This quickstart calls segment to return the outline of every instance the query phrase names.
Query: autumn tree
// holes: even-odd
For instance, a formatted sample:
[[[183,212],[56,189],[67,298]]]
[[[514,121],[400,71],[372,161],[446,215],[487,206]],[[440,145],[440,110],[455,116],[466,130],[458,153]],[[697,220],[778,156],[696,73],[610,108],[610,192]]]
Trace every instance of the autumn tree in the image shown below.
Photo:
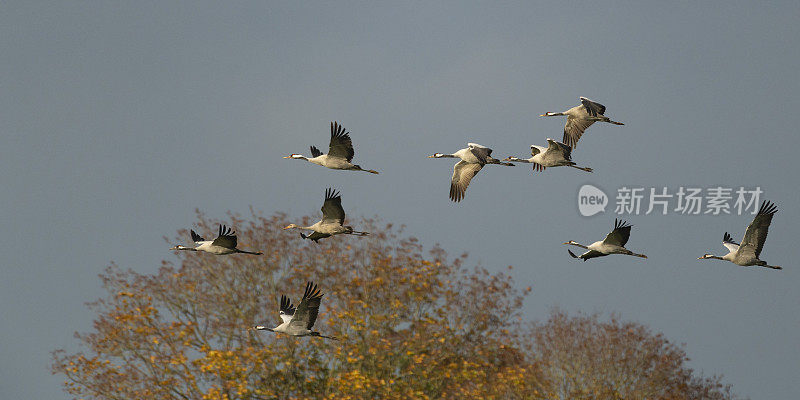
[[[466,265],[466,255],[451,258],[438,246],[426,248],[395,226],[368,219],[355,222],[373,235],[366,237],[333,237],[316,244],[279,228],[288,224],[283,213],[265,217],[254,213],[247,220],[232,214],[225,223],[236,228],[241,248],[264,251],[264,256],[236,255],[220,256],[191,252],[178,253],[179,265],[166,260],[156,274],[143,274],[111,264],[100,277],[108,294],[89,305],[96,317],[92,331],[76,335],[82,350],[74,353],[58,350],[53,353],[53,372],[65,376],[65,390],[77,398],[110,399],[626,399],[731,399],[730,389],[715,378],[698,377],[687,366],[684,350],[639,324],[600,320],[597,315],[571,317],[556,310],[545,323],[524,323],[521,306],[528,291],[516,289],[508,275]],[[286,293],[297,303],[307,280],[314,280],[325,294],[315,330],[341,338],[337,341],[308,337],[299,338],[248,329],[257,321],[270,320],[277,324],[278,296]],[[198,213],[197,231],[212,237],[218,223]],[[184,230],[172,242],[189,236]]]
[[[628,400],[669,399],[717,400],[734,398],[728,385],[723,385],[718,377],[699,377],[685,364],[689,360],[682,347],[671,343],[661,334],[655,333],[641,324],[620,321],[617,315],[613,315],[606,321],[601,320],[598,314],[570,316],[556,308],[546,322],[534,324],[530,335],[532,354],[541,374],[541,381],[552,399],[624,399]]]
[[[367,238],[334,237],[317,244],[280,229],[287,222],[284,214],[265,217],[256,214],[247,220],[233,214],[227,223],[237,229],[241,247],[263,251],[264,256],[216,256],[199,253],[181,253],[179,266],[165,260],[157,274],[142,274],[112,265],[100,276],[107,295],[89,305],[97,315],[92,332],[75,335],[84,348],[79,352],[54,351],[53,371],[64,375],[66,391],[75,397],[105,399],[258,399],[283,398],[392,399],[429,398],[533,398],[538,392],[538,372],[519,345],[523,328],[521,306],[525,292],[515,289],[508,275],[490,273],[484,268],[465,268],[465,256],[450,258],[437,246],[426,251],[413,237],[403,236],[402,229],[365,219],[356,223],[374,233]],[[340,341],[282,336],[248,329],[255,321],[270,319],[277,324],[277,297],[284,292],[297,302],[307,279],[317,282],[325,295],[315,328],[324,334],[338,336]],[[217,223],[198,213],[197,231],[211,235]],[[187,232],[179,232],[178,238],[187,238]]]

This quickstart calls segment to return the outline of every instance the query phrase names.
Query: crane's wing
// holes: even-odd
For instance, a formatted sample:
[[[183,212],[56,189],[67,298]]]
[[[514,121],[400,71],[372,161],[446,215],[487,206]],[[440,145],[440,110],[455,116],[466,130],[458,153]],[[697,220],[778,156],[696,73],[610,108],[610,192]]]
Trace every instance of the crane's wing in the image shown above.
[[[756,216],[748,227],[739,247],[740,251],[752,251],[757,259],[759,257],[766,239],[773,215],[777,212],[777,208],[773,203],[764,200]]]
[[[309,281],[307,284],[302,300],[296,309],[290,323],[290,327],[294,327],[298,328],[311,330],[316,320],[322,296],[316,285]]]
[[[319,149],[314,146],[310,146],[310,150],[312,157],[317,157],[323,154]]]
[[[325,200],[321,209],[323,216],[322,221],[325,223],[335,222],[339,224],[344,223],[345,217],[345,212],[341,204],[341,196],[337,191],[331,188],[327,188],[325,195]]]
[[[564,129],[563,142],[572,148],[576,147],[578,141],[582,136],[586,129],[594,123],[594,120],[580,119],[572,116],[568,116]]]
[[[732,236],[727,232],[724,233],[723,241],[723,245],[731,252],[737,252],[740,246],[740,244],[733,241]]]
[[[485,164],[490,157],[491,157],[492,149],[475,143],[468,143],[468,147],[470,151],[480,162]]]
[[[580,258],[584,261],[591,258],[595,258],[605,256],[607,255],[605,254],[595,250],[590,250],[584,253],[579,256],[575,255],[572,251],[568,249],[568,251],[569,255],[573,258]]]
[[[580,100],[583,106],[587,110],[588,114],[595,117],[599,115],[603,115],[607,107],[601,104],[584,97],[580,97]]]
[[[309,239],[317,243],[319,239],[326,238],[331,236],[330,234],[322,233],[314,231],[310,235],[306,235],[300,232],[300,236],[304,239]]]
[[[483,166],[482,164],[468,163],[462,160],[454,165],[454,172],[451,181],[449,198],[455,202],[459,202],[464,198],[465,192],[473,177],[481,170]]]
[[[230,228],[226,228],[225,225],[220,225],[218,236],[211,244],[217,246],[232,249],[236,248],[237,244],[237,238],[234,231]]]
[[[334,121],[331,124],[331,131],[330,146],[328,156],[334,157],[343,158],[350,162],[354,155],[354,150],[350,136],[341,125]]]
[[[615,225],[614,230],[607,235],[603,242],[603,243],[612,245],[616,245],[624,247],[629,239],[631,227],[628,223],[622,220],[615,219]]]
[[[192,230],[190,230],[190,233],[193,241],[197,243],[200,242],[205,241],[205,239]]]
[[[290,321],[295,312],[296,308],[291,302],[289,298],[284,295],[281,295],[280,304],[280,316],[283,322],[285,323]]]
[[[572,148],[564,143],[558,142],[548,138],[548,150],[555,152],[560,152],[567,161],[571,161],[571,152]]]

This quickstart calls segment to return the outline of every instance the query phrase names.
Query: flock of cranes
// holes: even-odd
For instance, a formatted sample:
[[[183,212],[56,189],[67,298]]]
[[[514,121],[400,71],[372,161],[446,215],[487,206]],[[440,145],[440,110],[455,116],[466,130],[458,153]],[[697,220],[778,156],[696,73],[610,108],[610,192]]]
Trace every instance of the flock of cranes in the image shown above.
[[[531,159],[511,157],[501,160],[492,157],[492,149],[475,143],[468,143],[467,147],[451,154],[435,153],[428,158],[459,158],[453,169],[449,197],[454,202],[459,202],[464,198],[466,190],[475,175],[486,165],[514,166],[514,162],[533,164],[533,171],[543,171],[548,167],[566,166],[592,173],[592,168],[578,166],[572,160],[571,153],[588,127],[598,121],[618,125],[624,125],[605,116],[605,106],[581,96],[581,104],[563,112],[548,112],[540,116],[567,116],[561,143],[547,137],[548,147],[531,145]],[[725,260],[741,266],[759,266],[774,269],[783,269],[778,266],[769,265],[759,258],[766,239],[769,226],[777,207],[766,199],[746,231],[741,243],[734,242],[730,234],[724,233],[723,244],[729,251],[727,255],[721,256],[706,254],[697,259],[714,259]],[[281,295],[279,313],[282,323],[273,328],[268,328],[265,321],[250,328],[297,336],[309,336],[332,339],[337,338],[320,334],[312,329],[317,317],[323,293],[309,280],[299,305],[295,307],[286,295]],[[378,175],[378,171],[365,169],[351,162],[355,153],[349,133],[337,122],[332,122],[328,154],[323,154],[318,148],[310,146],[311,158],[294,153],[283,158],[290,159],[301,159],[330,169],[362,171]],[[341,203],[341,194],[332,188],[327,188],[321,210],[323,215],[321,220],[310,226],[288,225],[282,229],[298,229],[312,231],[308,235],[301,233],[302,238],[317,242],[321,239],[343,234],[366,236],[368,232],[355,231],[353,227],[344,225],[345,213]],[[617,218],[613,230],[601,241],[597,241],[587,246],[571,240],[562,244],[580,247],[588,250],[579,256],[568,250],[569,256],[583,260],[616,254],[647,258],[645,254],[639,254],[625,248],[630,236],[632,225]],[[237,237],[232,229],[221,224],[216,238],[211,241],[199,236],[194,230],[190,231],[195,247],[177,245],[169,250],[200,251],[217,255],[242,254],[261,255],[262,253],[237,249]]]
[[[509,162],[532,163],[534,171],[543,171],[548,167],[567,166],[588,172],[592,172],[593,168],[577,166],[571,159],[571,152],[587,128],[597,121],[605,122],[617,125],[624,125],[605,116],[605,106],[581,96],[581,104],[563,112],[548,112],[540,116],[567,116],[562,142],[557,142],[547,137],[548,148],[531,145],[531,158],[525,159],[509,157],[501,161],[491,157],[492,149],[475,143],[468,143],[468,147],[451,154],[435,153],[428,158],[458,158],[462,160],[455,164],[450,187],[450,199],[455,202],[461,201],[464,197],[466,189],[475,175],[487,164],[514,166]],[[299,158],[303,156],[293,154],[288,158]]]

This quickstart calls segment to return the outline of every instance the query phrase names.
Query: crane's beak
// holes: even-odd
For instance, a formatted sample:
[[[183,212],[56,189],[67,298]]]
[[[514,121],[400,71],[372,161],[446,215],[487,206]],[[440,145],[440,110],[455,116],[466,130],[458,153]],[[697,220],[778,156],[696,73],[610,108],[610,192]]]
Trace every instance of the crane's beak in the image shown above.
[[[569,242],[565,242],[561,244],[563,245],[567,245],[572,243],[568,241]]]
[[[291,156],[285,156],[282,158],[287,159],[289,159],[293,157]]]
[[[512,157],[510,156],[507,157],[501,161],[510,161]]]
[[[283,228],[284,230],[289,229],[293,226],[289,225]]]

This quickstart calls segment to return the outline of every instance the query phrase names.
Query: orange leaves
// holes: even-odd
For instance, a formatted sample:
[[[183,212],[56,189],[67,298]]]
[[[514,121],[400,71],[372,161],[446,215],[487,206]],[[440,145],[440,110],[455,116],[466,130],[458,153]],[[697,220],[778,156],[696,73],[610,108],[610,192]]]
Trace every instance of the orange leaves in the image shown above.
[[[222,392],[220,388],[216,386],[211,386],[206,393],[202,394],[202,399],[207,400],[229,400],[227,393]]]
[[[692,370],[685,366],[686,357],[683,349],[670,343],[660,334],[655,334],[642,325],[634,323],[623,323],[614,315],[607,321],[600,320],[598,314],[570,316],[556,309],[546,323],[536,325],[532,332],[531,339],[541,373],[542,382],[550,393],[555,393],[560,397],[583,398],[598,397],[614,399],[631,398],[730,398],[729,387],[719,384],[718,378],[705,378],[693,376]],[[713,397],[696,396],[701,391]]]
[[[166,261],[157,274],[145,275],[111,266],[100,276],[108,296],[90,305],[97,316],[91,333],[77,335],[89,354],[53,352],[53,371],[67,377],[66,391],[76,397],[136,399],[144,398],[237,399],[285,398],[372,399],[520,399],[566,398],[557,386],[555,371],[563,371],[569,384],[597,388],[587,377],[593,369],[581,357],[596,357],[595,363],[646,360],[652,372],[683,363],[670,352],[657,352],[658,358],[636,353],[634,343],[647,348],[663,340],[632,324],[616,329],[601,329],[591,323],[571,324],[568,317],[556,315],[548,323],[552,329],[535,329],[533,336],[522,323],[521,302],[531,289],[517,290],[510,276],[479,267],[466,269],[466,255],[452,259],[438,246],[426,252],[416,239],[401,237],[401,230],[367,219],[350,223],[374,234],[365,238],[334,237],[316,244],[275,228],[289,224],[282,213],[267,218],[254,213],[249,222],[230,214],[228,221],[210,221],[198,212],[197,232],[209,232],[220,222],[234,226],[241,242],[265,252],[263,257],[217,257],[185,253],[179,267]],[[257,323],[272,326],[278,323],[278,298],[284,293],[299,305],[299,291],[307,280],[314,280],[325,294],[314,329],[324,335],[340,337],[339,341],[309,337],[299,338],[248,329]],[[591,350],[627,344],[617,358],[602,358]],[[608,374],[631,374],[631,368],[608,368]]]

